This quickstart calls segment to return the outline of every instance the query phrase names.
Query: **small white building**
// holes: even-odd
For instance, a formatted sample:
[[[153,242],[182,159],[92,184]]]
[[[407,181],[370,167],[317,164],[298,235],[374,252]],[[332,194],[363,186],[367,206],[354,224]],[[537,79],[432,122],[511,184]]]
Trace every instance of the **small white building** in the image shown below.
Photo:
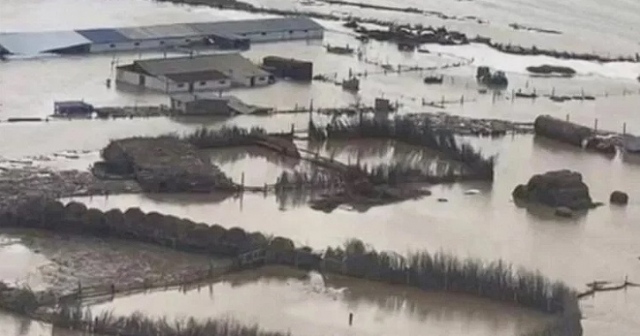
[[[169,93],[193,92],[202,91],[220,91],[234,87],[249,87],[264,86],[274,82],[273,76],[237,53],[225,54],[204,55],[187,57],[140,60],[128,65],[117,67],[116,84],[122,84]]]

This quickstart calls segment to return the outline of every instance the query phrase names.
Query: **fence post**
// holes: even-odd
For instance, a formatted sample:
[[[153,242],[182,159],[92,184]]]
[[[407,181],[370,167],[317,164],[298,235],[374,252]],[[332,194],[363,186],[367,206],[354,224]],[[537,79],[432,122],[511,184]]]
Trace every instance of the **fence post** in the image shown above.
[[[241,185],[242,189],[244,189],[245,183],[245,174],[246,173],[242,172],[241,177]]]
[[[626,135],[626,122],[624,122],[623,125],[623,135]]]
[[[568,122],[570,119],[570,117],[568,113],[566,116],[566,121]]]
[[[594,130],[597,131],[598,129],[598,120],[599,119],[595,118],[594,123]]]

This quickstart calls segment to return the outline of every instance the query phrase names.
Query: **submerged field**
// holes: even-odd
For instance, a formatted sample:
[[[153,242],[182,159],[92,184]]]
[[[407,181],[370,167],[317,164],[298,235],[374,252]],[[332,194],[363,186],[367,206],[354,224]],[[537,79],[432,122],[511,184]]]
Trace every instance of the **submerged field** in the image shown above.
[[[402,334],[442,334],[447,333],[473,335],[509,335],[538,326],[549,319],[545,315],[507,305],[461,295],[434,293],[348,278],[330,276],[324,280],[319,273],[310,273],[279,267],[270,267],[226,276],[220,280],[185,292],[176,290],[118,297],[112,302],[91,306],[93,313],[112,311],[116,315],[129,315],[137,311],[149,316],[176,319],[193,316],[198,319],[217,318],[232,318],[247,324],[257,323],[266,329],[289,331],[294,335],[324,336],[345,334],[363,336]],[[353,326],[348,325],[349,312],[354,314]],[[165,303],[172,302],[168,307]]]
[[[638,165],[590,154],[530,135],[497,140],[471,139],[489,154],[499,154],[494,183],[466,183],[431,187],[434,196],[376,208],[360,214],[342,206],[329,215],[307,208],[308,194],[291,194],[285,197],[258,194],[229,197],[225,195],[128,195],[74,199],[100,209],[139,207],[208,223],[289,237],[298,244],[320,249],[356,237],[383,251],[441,250],[484,260],[504,259],[518,267],[531,268],[580,290],[590,281],[639,281],[640,193],[632,184],[640,178]],[[394,44],[379,42],[361,43],[339,22],[320,21],[327,29],[324,41],[257,44],[243,55],[257,62],[269,54],[313,60],[316,72],[341,81],[350,72],[368,72],[356,96],[331,83],[301,84],[285,81],[261,89],[241,89],[230,92],[247,102],[284,110],[314,104],[315,108],[344,106],[357,103],[369,105],[382,96],[400,104],[399,113],[434,112],[529,122],[542,113],[588,125],[620,132],[625,122],[628,132],[640,134],[638,64],[620,63],[605,64],[502,54],[483,45],[451,46],[428,45],[430,53],[400,52]],[[350,279],[330,277],[322,282],[317,274],[271,268],[238,274],[185,293],[174,291],[140,294],[93,306],[96,311],[112,310],[121,316],[139,310],[151,316],[231,317],[301,336],[318,329],[319,335],[510,335],[546,319],[532,311],[452,294],[428,293]],[[453,28],[469,33],[487,35],[506,43],[615,54],[638,52],[633,27],[638,17],[637,4],[615,0],[610,5],[588,0],[560,4],[555,1],[400,1],[374,0],[375,4],[431,9],[455,16],[475,15],[489,23],[442,19],[432,15],[418,15],[330,4],[321,0],[311,1],[249,0],[253,5],[344,15],[358,15]],[[129,242],[24,231],[0,231],[0,280],[13,284],[71,292],[76,287],[130,282],[175,280],[194,269],[209,268],[211,259]],[[0,166],[43,166],[55,169],[87,169],[110,140],[126,137],[190,132],[201,127],[216,128],[232,125],[247,127],[259,125],[270,131],[306,130],[307,113],[224,118],[51,121],[39,123],[0,123]],[[168,104],[168,97],[152,92],[130,92],[105,87],[105,79],[114,77],[113,65],[163,55],[154,52],[12,60],[0,64],[0,121],[12,117],[45,117],[51,113],[53,100],[84,99],[99,106]],[[26,1],[2,0],[0,31],[70,29],[250,18],[262,15],[143,0],[92,0],[90,6],[79,0]],[[615,188],[628,192],[632,200],[626,209],[606,205],[570,220],[558,219],[548,212],[516,207],[511,201],[511,190],[535,173],[564,168],[581,171],[595,201],[606,201]],[[605,293],[581,300],[585,336],[640,335],[640,290],[633,288],[626,291]],[[366,140],[347,143],[330,142],[318,148],[298,140],[299,146],[348,163],[379,164],[399,161],[426,169],[437,169],[439,161],[430,153],[387,142]],[[308,168],[254,148],[213,150],[211,160],[237,182],[244,172],[246,185],[270,184],[284,171]],[[0,334],[9,336],[74,335],[0,312]],[[503,94],[482,93],[474,77],[476,67],[485,65],[506,71],[511,85]],[[573,67],[579,73],[573,78],[530,77],[525,68],[544,63]],[[512,92],[519,90],[541,94],[594,95],[597,100],[554,103],[547,98],[513,99]],[[459,62],[469,65],[432,71],[385,74],[380,65],[441,67]],[[362,51],[363,59],[326,53],[322,44],[349,45]],[[562,31],[555,35],[510,29],[511,22]],[[422,80],[427,75],[444,75],[443,85],[425,86]],[[447,100],[445,109],[424,105]],[[354,325],[348,328],[348,312],[355,312]]]
[[[0,281],[21,286],[29,286],[36,290],[51,289],[58,293],[69,293],[77,290],[79,284],[84,287],[102,286],[107,287],[113,284],[118,287],[147,282],[153,284],[178,281],[183,277],[190,275],[195,271],[207,270],[213,265],[221,266],[226,262],[222,259],[217,260],[204,256],[187,254],[143,244],[116,240],[57,234],[43,231],[2,230],[0,236],[6,243],[0,247],[0,255],[5,260],[0,267]]]

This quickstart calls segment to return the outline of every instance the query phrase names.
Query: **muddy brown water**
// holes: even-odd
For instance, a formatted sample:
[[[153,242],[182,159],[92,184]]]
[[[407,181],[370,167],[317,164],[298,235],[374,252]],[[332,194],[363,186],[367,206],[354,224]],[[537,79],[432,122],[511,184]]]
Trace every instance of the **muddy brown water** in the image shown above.
[[[640,167],[621,162],[620,158],[611,159],[529,136],[519,136],[500,140],[474,140],[488,153],[500,153],[494,184],[476,183],[436,186],[432,187],[433,197],[374,208],[364,213],[357,213],[341,207],[329,215],[306,207],[277,207],[275,198],[247,194],[240,199],[227,199],[217,203],[187,202],[174,203],[154,200],[142,195],[117,196],[107,198],[75,199],[101,209],[139,207],[145,211],[159,211],[227,227],[238,226],[250,231],[257,231],[289,237],[299,244],[306,244],[317,249],[341,244],[349,238],[358,237],[378,249],[402,252],[420,249],[451,252],[459,256],[490,260],[503,259],[519,267],[539,270],[546,276],[566,282],[577,289],[584,289],[586,283],[596,280],[623,281],[625,276],[636,283],[640,277],[640,246],[637,242],[640,232],[636,219],[640,217],[639,192],[628,182],[640,179]],[[567,167],[581,172],[594,200],[607,202],[610,192],[618,188],[629,193],[631,201],[627,207],[603,206],[570,220],[560,219],[543,210],[518,208],[512,201],[510,193],[517,184],[526,182],[532,174]],[[639,323],[637,306],[622,303],[632,300],[637,294],[637,289],[629,289],[627,300],[596,300],[609,294],[597,294],[596,299],[586,306],[585,335],[601,335],[597,330],[618,328],[617,315],[629,322],[621,330]],[[479,190],[477,195],[464,195],[469,188]],[[439,203],[436,198],[447,198],[449,203]]]
[[[305,273],[287,268],[268,268],[226,276],[222,281],[184,292],[177,290],[117,298],[113,301],[90,307],[94,313],[111,311],[116,315],[129,315],[137,311],[156,317],[180,318],[192,316],[198,319],[217,318],[232,318],[247,324],[256,323],[265,329],[289,331],[294,335],[323,336],[336,335],[462,335],[513,335],[548,321],[549,317],[526,310],[464,296],[452,296],[340,277],[324,279],[319,273]],[[354,314],[353,326],[348,325],[349,312]]]
[[[640,167],[573,150],[557,144],[526,137],[496,141],[481,141],[489,151],[501,153],[495,183],[435,187],[433,197],[373,209],[361,215],[342,208],[330,214],[318,213],[304,207],[277,207],[275,198],[248,194],[241,199],[183,196],[124,196],[84,200],[99,208],[139,206],[145,210],[167,212],[197,220],[284,235],[317,248],[339,244],[348,238],[359,237],[379,248],[404,252],[408,249],[443,250],[487,260],[502,258],[581,288],[592,280],[621,280],[626,276],[640,282],[639,211],[637,188],[633,184],[640,176]],[[598,117],[599,127],[620,131],[625,121],[629,132],[640,133],[640,119],[635,117],[640,99],[636,77],[640,70],[639,64],[600,64],[503,55],[478,45],[455,47],[426,46],[433,54],[400,53],[394,45],[374,42],[363,48],[366,59],[382,63],[435,66],[475,58],[472,66],[436,72],[446,76],[443,86],[425,87],[421,80],[427,73],[378,75],[365,78],[358,98],[331,84],[302,85],[284,81],[267,88],[231,92],[248,102],[285,109],[308,105],[312,98],[316,107],[346,105],[359,100],[369,105],[379,95],[404,104],[401,113],[435,109],[421,107],[421,97],[428,101],[457,100],[464,94],[466,103],[449,105],[446,112],[475,117],[495,117],[529,122],[539,114],[547,113],[591,126]],[[389,13],[316,3],[317,10],[371,15],[385,19],[397,19],[492,34],[504,41],[564,49],[628,53],[638,49],[634,27],[639,12],[636,3],[618,0],[606,4],[593,0],[577,0],[572,2],[511,0],[507,1],[454,2],[405,0],[393,5],[423,7],[457,15],[475,14],[492,22],[488,25],[458,23],[398,13]],[[26,124],[0,124],[0,155],[3,159],[44,155],[51,158],[53,153],[69,150],[90,151],[78,159],[55,158],[47,163],[54,168],[86,168],[98,155],[99,150],[115,137],[188,132],[204,125],[208,127],[260,125],[272,131],[306,128],[308,115],[279,115],[267,118],[246,116],[229,120],[213,119],[172,120],[167,118],[109,121],[66,121]],[[105,88],[105,80],[112,76],[113,54],[87,57],[58,57],[0,62],[0,118],[37,116],[42,118],[51,113],[53,100],[82,98],[97,105],[136,105],[168,103],[168,98],[152,92],[136,93]],[[94,0],[89,7],[83,0],[5,0],[0,8],[0,31],[87,28],[154,24],[256,17],[243,13],[138,0]],[[510,201],[511,189],[535,173],[557,168],[572,168],[583,173],[595,199],[605,201],[613,188],[630,192],[631,204],[625,208],[605,206],[572,220],[559,220],[543,212],[516,208]],[[625,292],[598,294],[594,300],[583,300],[585,335],[640,335],[637,289]],[[356,58],[326,54],[319,43],[291,42],[255,46],[244,55],[254,60],[270,54],[313,60],[318,73],[337,73],[336,79],[344,78],[348,72],[380,69],[360,62]],[[479,93],[473,77],[476,65],[488,65],[508,71],[511,88],[549,93],[555,88],[557,94],[609,94],[592,102],[552,103],[546,99],[513,101]],[[579,76],[569,79],[527,77],[524,67],[542,63],[565,65],[577,68]],[[337,23],[322,22],[328,29],[323,44],[358,45]],[[236,179],[245,168],[249,179],[261,180],[264,169],[254,161],[247,161],[239,167],[225,167]],[[566,32],[559,36],[513,31],[505,25],[512,22]],[[31,252],[14,248],[0,252],[28,265],[40,262]],[[309,7],[292,1],[251,0],[255,3],[287,8]],[[120,64],[160,54],[119,54],[115,59]],[[8,279],[25,278],[18,263],[2,270]],[[481,191],[479,195],[462,195],[465,190],[473,188]],[[437,203],[438,196],[450,199],[448,203]],[[374,3],[389,4],[387,0],[378,0]]]

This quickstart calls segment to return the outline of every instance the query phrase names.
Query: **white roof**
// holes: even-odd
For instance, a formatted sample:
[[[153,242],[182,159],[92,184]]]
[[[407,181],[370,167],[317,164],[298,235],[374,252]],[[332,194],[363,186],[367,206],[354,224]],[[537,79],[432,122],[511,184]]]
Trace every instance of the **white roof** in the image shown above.
[[[47,32],[34,32],[12,33],[0,33],[0,45],[12,54],[21,55],[35,55],[48,52],[52,50],[82,45],[91,43],[91,41],[74,31],[51,31]]]

